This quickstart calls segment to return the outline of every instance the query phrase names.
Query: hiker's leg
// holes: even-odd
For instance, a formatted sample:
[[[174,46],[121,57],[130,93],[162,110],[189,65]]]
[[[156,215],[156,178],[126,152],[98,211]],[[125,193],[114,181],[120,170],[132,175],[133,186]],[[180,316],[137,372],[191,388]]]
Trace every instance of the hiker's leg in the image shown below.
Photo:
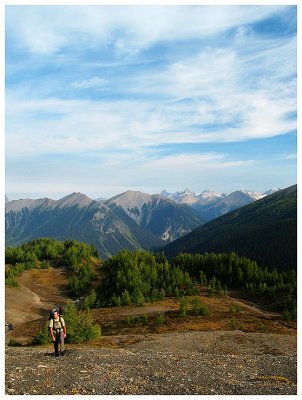
[[[60,349],[61,353],[65,351],[64,342],[64,331],[62,331],[64,330],[60,331]]]
[[[59,339],[57,334],[55,334],[55,339],[54,343],[55,355],[58,355],[59,354],[58,347],[59,342],[58,338]]]

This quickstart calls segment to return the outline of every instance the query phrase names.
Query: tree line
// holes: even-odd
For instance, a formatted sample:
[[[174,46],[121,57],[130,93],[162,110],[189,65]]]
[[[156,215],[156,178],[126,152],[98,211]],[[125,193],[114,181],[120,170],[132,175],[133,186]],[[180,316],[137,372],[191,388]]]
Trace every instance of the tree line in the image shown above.
[[[214,253],[194,254],[179,253],[170,263],[163,253],[153,253],[149,251],[138,251],[132,252],[125,250],[120,252],[103,263],[102,268],[103,279],[99,283],[96,300],[93,292],[93,303],[102,306],[113,306],[126,305],[133,303],[140,305],[144,303],[161,300],[166,297],[173,296],[180,297],[197,293],[197,285],[207,286],[209,295],[225,292],[229,289],[244,290],[253,295],[263,294],[273,302],[280,302],[285,311],[289,312],[291,316],[295,316],[297,299],[297,279],[295,270],[281,271],[260,267],[256,262],[246,257],[240,257],[235,252],[218,254]],[[33,268],[47,268],[51,266],[66,266],[70,274],[68,288],[72,296],[88,295],[92,282],[96,277],[91,266],[91,259],[98,256],[94,246],[71,240],[59,241],[48,238],[40,238],[14,248],[10,247],[5,250],[6,265],[5,272],[5,284],[12,286],[17,286],[17,276],[25,270]]]

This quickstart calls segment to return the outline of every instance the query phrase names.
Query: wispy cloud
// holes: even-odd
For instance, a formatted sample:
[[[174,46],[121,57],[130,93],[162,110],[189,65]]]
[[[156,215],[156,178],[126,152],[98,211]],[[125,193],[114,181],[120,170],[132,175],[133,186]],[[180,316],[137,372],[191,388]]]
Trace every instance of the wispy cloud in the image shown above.
[[[170,172],[182,170],[182,172],[195,173],[198,171],[207,172],[214,170],[220,170],[249,167],[257,163],[257,160],[231,160],[229,156],[225,154],[213,153],[204,153],[200,154],[196,153],[192,153],[188,154],[180,154],[168,156],[153,160],[144,165],[145,168],[155,169],[168,171]]]
[[[236,27],[257,22],[269,17],[282,10],[281,6],[223,6],[194,6],[190,7],[178,6],[74,6],[70,7],[40,6],[9,6],[6,11],[7,15],[6,26],[8,31],[17,41],[20,46],[25,46],[30,52],[43,55],[56,53],[67,46],[81,48],[88,45],[91,49],[95,46],[113,44],[122,55],[146,49],[159,41],[192,39],[198,37],[210,35]]]
[[[297,153],[283,153],[278,155],[277,154],[277,158],[280,160],[286,161],[291,160],[296,160],[297,158]]]
[[[191,170],[199,177],[201,168],[216,180],[222,170],[244,171],[261,165],[261,160],[247,155],[243,157],[232,149],[209,152],[201,147],[211,144],[215,146],[241,143],[278,137],[296,131],[296,48],[295,7],[274,6],[74,6],[70,7],[26,6],[7,6],[6,11],[6,157],[8,173],[20,162],[34,164],[39,157],[73,156],[88,160],[92,154],[98,168],[104,167],[108,176],[107,186],[117,178],[112,171],[121,167],[124,181],[136,188],[139,181],[156,180],[162,185],[163,170],[174,171],[185,181]],[[280,149],[266,156],[275,160],[293,156],[295,149]],[[198,146],[198,151],[192,147],[187,153],[178,147],[189,144]],[[284,185],[273,182],[274,187]]]
[[[76,89],[80,89],[78,90],[85,89],[94,89],[103,88],[107,85],[108,81],[105,79],[104,79],[97,77],[91,77],[93,78],[77,81],[75,81],[70,84],[71,88]]]

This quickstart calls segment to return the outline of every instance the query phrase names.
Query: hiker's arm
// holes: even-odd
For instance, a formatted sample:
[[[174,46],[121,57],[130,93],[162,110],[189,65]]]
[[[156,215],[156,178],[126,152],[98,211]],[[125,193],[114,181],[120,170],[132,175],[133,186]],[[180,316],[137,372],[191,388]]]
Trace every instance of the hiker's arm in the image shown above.
[[[66,327],[64,324],[63,328],[64,332],[64,338],[66,338]]]
[[[50,334],[53,341],[55,341],[55,337],[54,336],[52,327],[49,327]]]

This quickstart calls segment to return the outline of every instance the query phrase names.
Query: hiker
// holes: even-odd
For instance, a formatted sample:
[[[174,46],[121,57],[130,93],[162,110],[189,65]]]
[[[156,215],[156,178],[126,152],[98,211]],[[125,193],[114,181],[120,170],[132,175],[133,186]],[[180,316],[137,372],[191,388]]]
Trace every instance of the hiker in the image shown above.
[[[66,328],[64,320],[62,316],[60,316],[57,310],[53,310],[53,316],[49,321],[49,329],[51,337],[54,343],[55,356],[58,357],[59,355],[59,345],[60,347],[60,353],[62,356],[65,355],[64,340],[66,337]]]

